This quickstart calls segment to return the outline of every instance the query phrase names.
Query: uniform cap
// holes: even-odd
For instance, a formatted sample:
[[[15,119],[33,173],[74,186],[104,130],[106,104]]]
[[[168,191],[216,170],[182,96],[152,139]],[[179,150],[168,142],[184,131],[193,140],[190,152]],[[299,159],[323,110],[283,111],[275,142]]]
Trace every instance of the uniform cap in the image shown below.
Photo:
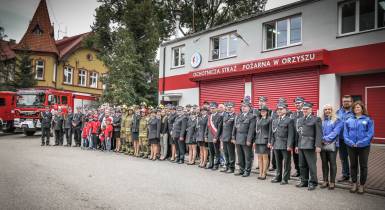
[[[299,96],[295,98],[294,101],[296,103],[300,103],[304,102],[304,98],[303,97],[299,97]]]
[[[286,109],[288,107],[286,103],[280,102],[277,104],[277,108],[285,108]]]
[[[304,102],[303,107],[304,108],[312,108],[313,106],[314,105],[310,102]]]
[[[263,96],[260,96],[259,99],[260,102],[267,102],[268,98],[267,100],[267,97]]]

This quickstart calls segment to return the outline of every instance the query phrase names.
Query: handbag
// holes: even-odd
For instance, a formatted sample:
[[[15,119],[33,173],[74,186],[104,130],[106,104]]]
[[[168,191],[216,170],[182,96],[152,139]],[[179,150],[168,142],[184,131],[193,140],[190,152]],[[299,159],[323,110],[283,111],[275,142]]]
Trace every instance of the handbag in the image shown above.
[[[333,142],[326,144],[322,144],[322,148],[321,149],[322,151],[331,152],[335,152],[336,150],[336,141],[333,141]]]

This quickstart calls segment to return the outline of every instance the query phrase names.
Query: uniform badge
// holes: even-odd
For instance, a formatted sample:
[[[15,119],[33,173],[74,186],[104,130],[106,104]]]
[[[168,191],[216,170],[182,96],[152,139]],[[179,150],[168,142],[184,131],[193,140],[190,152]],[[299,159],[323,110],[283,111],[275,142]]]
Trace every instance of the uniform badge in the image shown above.
[[[369,122],[366,121],[362,121],[362,124],[365,125]]]

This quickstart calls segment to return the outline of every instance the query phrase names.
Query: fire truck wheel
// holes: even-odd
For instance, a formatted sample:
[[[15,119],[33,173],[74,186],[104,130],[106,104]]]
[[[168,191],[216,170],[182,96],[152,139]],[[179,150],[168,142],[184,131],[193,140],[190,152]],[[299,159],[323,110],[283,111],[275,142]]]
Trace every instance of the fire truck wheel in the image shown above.
[[[35,131],[24,131],[24,134],[27,136],[33,136],[35,133]]]

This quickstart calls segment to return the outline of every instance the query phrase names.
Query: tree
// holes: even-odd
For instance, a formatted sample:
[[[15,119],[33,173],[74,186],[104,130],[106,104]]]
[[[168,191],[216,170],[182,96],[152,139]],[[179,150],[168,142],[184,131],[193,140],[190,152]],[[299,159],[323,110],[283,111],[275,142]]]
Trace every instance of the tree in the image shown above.
[[[29,50],[23,50],[23,52],[17,57],[16,62],[16,67],[13,85],[16,88],[26,88],[33,87],[37,82],[35,78],[35,74],[33,71],[32,64],[32,60],[28,51]]]
[[[192,0],[170,0],[166,1],[160,1],[159,6],[160,14],[165,13],[165,18],[171,18],[169,21],[170,24],[178,24],[178,28],[184,35],[201,31],[232,21],[254,14],[264,11],[267,0]]]
[[[157,104],[157,84],[158,70],[155,59],[157,49],[161,41],[164,37],[168,37],[172,28],[165,20],[158,19],[167,13],[159,12],[152,0],[127,0],[123,1],[111,0],[99,0],[102,4],[96,10],[95,22],[92,27],[94,34],[87,42],[88,47],[92,45],[99,49],[98,57],[105,63],[109,70],[108,76],[102,79],[106,87],[101,100],[118,104],[123,103],[130,104],[139,103],[143,101],[151,104]]]
[[[14,59],[9,59],[3,49],[3,45],[8,45],[8,42],[4,41],[3,39],[7,37],[7,36],[4,31],[4,28],[0,26],[0,90],[14,90],[12,81],[9,80],[12,76],[14,68]]]

